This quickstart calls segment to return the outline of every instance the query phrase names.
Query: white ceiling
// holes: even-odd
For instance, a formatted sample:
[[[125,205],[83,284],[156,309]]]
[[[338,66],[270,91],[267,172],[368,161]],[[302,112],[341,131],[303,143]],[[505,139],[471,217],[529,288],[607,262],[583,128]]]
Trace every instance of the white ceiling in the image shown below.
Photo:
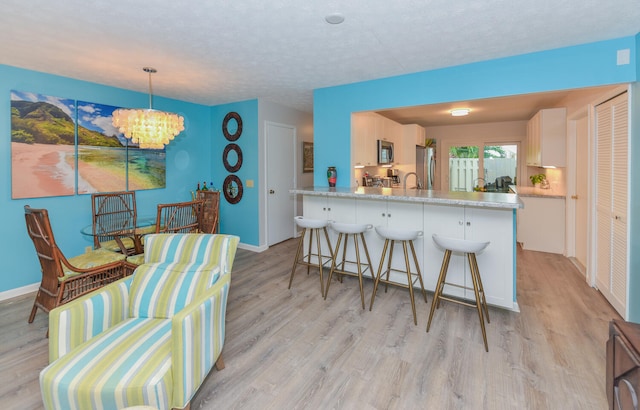
[[[200,104],[213,105],[258,98],[311,112],[313,89],[421,71],[633,35],[640,33],[640,6],[637,0],[465,0],[456,2],[449,0],[352,0],[348,1],[244,0],[144,0],[111,1],[89,0],[3,0],[0,6],[0,63],[147,93],[148,79],[141,67],[150,66],[159,70],[153,77],[154,94]],[[330,25],[323,19],[330,13],[341,13],[346,20],[340,25]]]

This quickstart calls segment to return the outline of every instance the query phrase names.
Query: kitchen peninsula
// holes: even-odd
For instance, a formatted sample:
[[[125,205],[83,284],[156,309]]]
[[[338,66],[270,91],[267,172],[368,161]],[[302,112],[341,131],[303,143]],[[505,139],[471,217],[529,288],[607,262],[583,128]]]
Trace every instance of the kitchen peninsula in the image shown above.
[[[427,290],[434,291],[443,256],[443,250],[437,248],[431,238],[432,234],[474,240],[491,242],[486,250],[476,256],[478,261],[488,304],[515,311],[519,310],[516,299],[516,209],[524,207],[517,194],[474,192],[451,192],[445,191],[363,187],[345,188],[314,187],[290,190],[292,194],[303,195],[304,217],[330,220],[338,222],[368,224],[423,231],[424,235],[414,242],[422,275]],[[445,294],[473,299],[473,290],[463,289],[472,287],[468,264],[464,256],[453,253],[449,267],[448,281],[462,287],[445,287]],[[383,241],[372,228],[365,235],[375,274],[381,257]],[[404,258],[394,258],[394,266],[403,268]],[[398,274],[393,280],[406,283],[406,275]],[[334,247],[337,235],[329,230]]]

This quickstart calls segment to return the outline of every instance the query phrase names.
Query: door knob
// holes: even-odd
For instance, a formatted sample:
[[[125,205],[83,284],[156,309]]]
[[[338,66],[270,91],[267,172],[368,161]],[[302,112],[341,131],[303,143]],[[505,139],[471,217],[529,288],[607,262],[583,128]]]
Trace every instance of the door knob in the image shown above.
[[[274,194],[275,192],[272,188],[270,191],[269,189],[269,194]]]
[[[578,199],[578,195],[571,195],[571,199]]]

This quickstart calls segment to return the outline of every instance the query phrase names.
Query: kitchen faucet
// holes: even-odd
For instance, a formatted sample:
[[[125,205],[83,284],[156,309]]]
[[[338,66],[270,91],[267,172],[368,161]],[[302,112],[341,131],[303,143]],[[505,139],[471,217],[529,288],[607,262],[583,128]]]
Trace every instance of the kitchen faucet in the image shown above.
[[[403,188],[406,189],[406,185],[407,179],[410,175],[414,175],[416,178],[416,189],[423,189],[422,183],[421,182],[416,172],[410,172],[406,174],[405,174],[403,182]]]

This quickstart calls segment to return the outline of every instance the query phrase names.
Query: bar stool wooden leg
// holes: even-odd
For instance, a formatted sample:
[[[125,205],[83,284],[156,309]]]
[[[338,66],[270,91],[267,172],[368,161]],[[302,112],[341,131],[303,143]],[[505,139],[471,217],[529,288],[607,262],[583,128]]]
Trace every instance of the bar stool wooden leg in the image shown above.
[[[304,237],[307,230],[306,228],[303,228],[299,241],[297,248],[296,255],[294,260],[292,269],[290,277],[290,280],[288,288],[289,289],[291,288],[293,279],[298,262],[301,256],[304,241]]]
[[[364,248],[367,261],[369,265],[369,269],[371,277],[372,280],[375,281],[374,273],[373,273],[370,255],[368,251],[368,248],[366,244],[365,238],[363,233],[360,233],[361,240]]]
[[[318,264],[319,274],[321,289],[321,295],[324,295],[325,291],[324,290],[323,267],[321,252],[320,233],[318,229],[315,229],[316,237],[316,243],[318,259]],[[326,228],[323,228],[325,232],[325,235],[328,241],[328,235],[326,231]],[[332,255],[332,261],[333,259],[333,253]],[[308,268],[309,270],[309,265]]]
[[[445,250],[445,252],[438,279],[434,292],[434,297],[433,297],[426,331],[429,331],[433,316],[436,309],[439,308],[440,299],[446,279],[451,252],[450,250]]]
[[[353,238],[355,249],[357,265],[358,273],[359,286],[360,290],[361,300],[362,309],[365,309],[364,292],[363,284],[362,271],[360,259],[360,253],[359,249],[358,238],[356,234],[351,235]]]
[[[344,234],[340,233],[337,240],[334,256],[331,266],[324,295],[324,299],[326,300],[334,271],[336,270],[339,249],[342,241],[343,235]],[[342,261],[341,266],[341,270],[344,270],[345,258],[346,250],[346,246],[344,246]],[[345,243],[346,245],[346,240]]]
[[[414,296],[413,287],[413,281],[411,277],[411,273],[409,260],[407,246],[407,241],[402,241],[406,270],[407,275],[408,285],[412,309],[414,320],[414,324],[417,325],[417,317],[416,313]]]
[[[482,299],[482,305],[484,309],[484,315],[487,320],[487,323],[490,323],[488,308],[487,302],[486,301],[485,294],[482,282],[481,277],[477,263],[476,254],[474,253],[470,255],[472,255],[473,263],[477,277],[479,287],[479,291],[481,295]]]
[[[385,289],[385,293],[387,293],[389,280],[390,278],[390,274],[391,270],[393,253],[395,245],[395,240],[390,240],[389,256],[387,265],[386,276]],[[384,254],[383,252],[383,256],[384,258]]]
[[[376,278],[374,282],[374,287],[372,296],[370,304],[370,310],[371,312],[372,308],[375,298],[377,290],[378,284],[379,284],[385,260],[385,256],[389,245],[389,241],[390,240],[386,239],[383,246],[382,256],[380,260],[379,267],[377,273]]]
[[[471,275],[476,302],[476,308],[478,312],[485,349],[488,353],[488,345],[483,313],[483,304],[481,296],[480,296],[478,279],[479,277],[479,273],[477,269],[477,265],[474,265],[474,258],[472,253],[468,253],[467,258],[469,262],[471,273]]]
[[[427,302],[428,304],[427,296],[422,277],[416,252],[414,246],[413,241],[409,241],[410,247],[413,257],[414,262],[417,270],[417,274],[421,288],[422,292],[425,302]]]

